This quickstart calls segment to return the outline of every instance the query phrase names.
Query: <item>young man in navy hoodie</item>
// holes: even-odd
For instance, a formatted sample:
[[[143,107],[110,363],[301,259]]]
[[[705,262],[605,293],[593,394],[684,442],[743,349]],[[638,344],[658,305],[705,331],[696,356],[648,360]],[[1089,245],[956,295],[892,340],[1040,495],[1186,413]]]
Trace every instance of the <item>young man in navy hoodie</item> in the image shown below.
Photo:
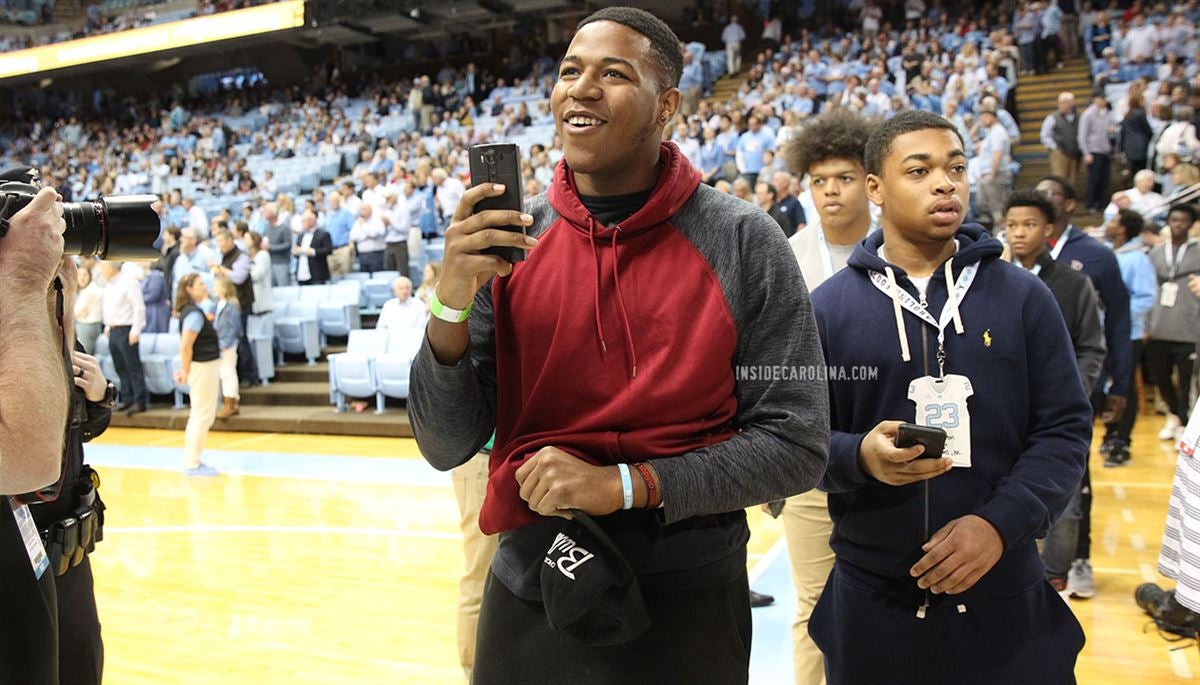
[[[1132,356],[1130,301],[1117,259],[1113,251],[1071,224],[1070,219],[1077,205],[1076,191],[1071,183],[1059,176],[1046,176],[1035,187],[1053,204],[1057,213],[1054,230],[1048,241],[1054,258],[1089,276],[1099,295],[1103,314],[1107,354],[1100,382],[1094,393],[1094,400],[1100,420],[1106,423],[1116,421],[1123,413],[1131,392]],[[1094,583],[1090,560],[1090,518],[1092,498],[1090,483],[1090,468],[1085,464],[1082,492],[1079,537],[1069,579],[1069,590],[1072,597],[1089,598],[1094,595]],[[1105,379],[1111,379],[1111,387],[1104,391]]]
[[[823,365],[812,310],[795,261],[779,228],[762,210],[700,184],[700,175],[673,144],[661,143],[662,130],[677,110],[682,59],[678,39],[664,23],[642,10],[609,7],[583,19],[561,63],[551,105],[565,151],[548,192],[526,202],[527,214],[494,210],[472,214],[477,201],[501,192],[489,183],[467,190],[446,235],[445,262],[425,340],[413,366],[409,410],[415,438],[429,463],[448,470],[468,460],[496,429],[480,528],[501,538],[484,593],[473,677],[475,683],[747,683],[750,648],[745,507],[811,489],[824,469],[828,442],[828,395],[822,384],[797,379]],[[594,516],[637,575],[651,623],[643,635],[614,646],[593,646],[549,627],[541,580],[548,549],[573,509]],[[525,248],[529,257],[515,265],[481,251],[494,245]],[[531,238],[498,229],[524,224]]]
[[[979,225],[962,225],[969,196],[964,145],[952,123],[926,112],[903,112],[879,127],[866,144],[867,196],[882,209],[882,230],[871,234],[851,255],[848,266],[813,292],[813,303],[829,367],[878,366],[875,381],[830,379],[832,433],[829,465],[820,487],[828,492],[836,565],[810,622],[810,632],[826,657],[829,683],[1070,683],[1084,634],[1072,614],[1046,581],[1035,541],[1064,510],[1081,475],[1091,436],[1091,414],[1062,315],[1051,293],[1030,272],[998,260],[1003,247]],[[922,459],[923,447],[894,447],[901,421],[939,427],[948,433],[943,458]]]

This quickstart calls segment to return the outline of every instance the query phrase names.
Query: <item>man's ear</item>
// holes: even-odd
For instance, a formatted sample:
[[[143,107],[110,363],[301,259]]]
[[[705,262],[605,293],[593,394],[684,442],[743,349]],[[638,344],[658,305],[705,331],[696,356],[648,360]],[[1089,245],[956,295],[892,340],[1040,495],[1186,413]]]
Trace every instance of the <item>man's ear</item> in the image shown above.
[[[673,87],[666,90],[660,97],[659,104],[660,102],[658,118],[660,123],[664,125],[679,111],[681,100],[681,93],[678,88]]]
[[[874,174],[867,174],[865,184],[866,194],[869,201],[879,207],[883,208],[882,183],[882,179],[878,176]]]

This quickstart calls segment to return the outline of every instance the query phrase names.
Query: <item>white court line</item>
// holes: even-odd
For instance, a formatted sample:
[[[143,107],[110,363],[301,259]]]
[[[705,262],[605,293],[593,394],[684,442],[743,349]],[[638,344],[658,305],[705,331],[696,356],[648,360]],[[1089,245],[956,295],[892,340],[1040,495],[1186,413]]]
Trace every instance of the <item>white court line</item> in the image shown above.
[[[147,526],[129,527],[105,526],[105,533],[151,534],[166,533],[288,533],[311,534],[331,534],[365,536],[396,537],[442,540],[462,540],[461,533],[378,528],[350,528],[319,526],[245,526],[223,525],[191,525],[189,526]]]
[[[1138,571],[1132,569],[1117,567],[1094,567],[1095,572],[1102,575],[1138,575]]]
[[[1160,489],[1165,489],[1169,490],[1172,486],[1172,482],[1121,482],[1120,484],[1104,482],[1093,481],[1093,487],[1109,487],[1114,489],[1115,492],[1117,488],[1137,488]]]
[[[1125,523],[1131,524],[1135,524],[1135,518],[1132,510],[1127,508],[1122,508],[1121,513],[1122,517]]]
[[[1142,563],[1138,566],[1144,582],[1151,583],[1156,581],[1156,575],[1153,568],[1150,564]]]
[[[1192,679],[1193,677],[1190,665],[1187,659],[1185,650],[1179,649],[1170,649],[1168,653],[1175,674],[1179,677],[1185,679]]]
[[[748,576],[750,584],[753,585],[765,572],[776,559],[783,554],[786,549],[786,543],[785,538],[781,536],[779,540],[756,562],[749,572]]]
[[[1137,551],[1144,551],[1146,547],[1145,541],[1141,534],[1130,534],[1130,542],[1133,549]]]
[[[1116,499],[1122,501],[1126,499],[1127,495],[1125,489],[1122,485],[1112,485],[1113,492]]]

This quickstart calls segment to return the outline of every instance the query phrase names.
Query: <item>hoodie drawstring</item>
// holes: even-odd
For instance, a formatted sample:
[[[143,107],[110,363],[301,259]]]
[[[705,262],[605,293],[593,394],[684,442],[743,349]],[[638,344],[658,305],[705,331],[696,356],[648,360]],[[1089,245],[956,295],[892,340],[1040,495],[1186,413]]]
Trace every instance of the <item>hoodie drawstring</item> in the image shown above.
[[[593,253],[596,275],[594,297],[594,312],[598,335],[602,353],[607,351],[604,335],[604,331],[601,319],[600,304],[600,289],[601,283],[600,262],[600,258],[595,241],[595,220],[589,215],[589,240]]]
[[[616,290],[618,303],[623,323],[625,336],[630,355],[632,368],[631,379],[636,378],[637,368],[637,356],[636,349],[632,335],[632,331],[626,307],[624,302],[622,290],[619,283],[619,270],[617,246],[617,239],[621,229],[618,224],[613,232],[612,241],[614,286]]]
[[[902,307],[900,303],[899,288],[893,270],[890,266],[886,266],[885,271],[887,276],[895,317],[903,361],[907,362],[911,361],[911,357],[906,334],[906,328],[904,323]]]
[[[631,363],[631,378],[636,378],[637,368],[637,355],[630,322],[619,281],[619,267],[617,247],[618,236],[621,229],[619,225],[615,225],[611,245],[613,253],[613,276],[624,332],[625,340],[628,347]],[[593,217],[589,216],[589,240],[593,254],[596,273],[596,278],[594,286],[594,312],[598,335],[602,353],[607,352],[605,337],[602,321],[600,304],[601,288],[601,262],[596,242],[595,221]]]
[[[964,333],[964,329],[957,301],[955,283],[952,270],[952,260],[948,259],[945,263],[944,268],[945,277],[948,291],[948,299],[947,306],[951,307],[952,316],[955,326],[956,334],[961,335]]]

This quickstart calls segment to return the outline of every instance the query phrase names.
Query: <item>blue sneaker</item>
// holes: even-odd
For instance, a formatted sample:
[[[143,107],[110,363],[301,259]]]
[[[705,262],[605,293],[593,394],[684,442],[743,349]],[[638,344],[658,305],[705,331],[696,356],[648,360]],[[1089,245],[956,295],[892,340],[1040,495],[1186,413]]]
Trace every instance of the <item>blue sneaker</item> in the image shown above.
[[[202,463],[195,468],[189,469],[185,469],[184,475],[188,477],[211,477],[219,475],[219,471],[216,469],[206,464]]]

